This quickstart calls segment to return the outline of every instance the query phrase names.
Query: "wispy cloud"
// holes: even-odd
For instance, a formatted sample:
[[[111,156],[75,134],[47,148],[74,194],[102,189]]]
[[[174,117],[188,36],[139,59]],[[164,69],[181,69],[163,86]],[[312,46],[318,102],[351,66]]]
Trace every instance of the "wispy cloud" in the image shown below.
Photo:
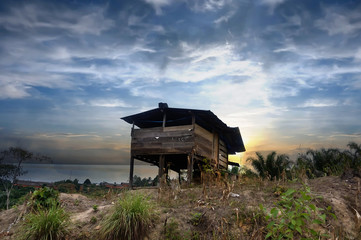
[[[361,17],[359,13],[359,9],[355,9],[351,11],[343,9],[339,7],[325,7],[324,12],[324,17],[316,21],[315,24],[317,27],[328,32],[330,36],[338,34],[347,35],[351,35],[357,34],[357,30],[358,32],[361,28]]]
[[[131,106],[127,104],[122,100],[116,99],[93,99],[95,100],[90,100],[90,104],[91,106],[102,107],[111,107],[109,108],[118,107],[127,107]]]

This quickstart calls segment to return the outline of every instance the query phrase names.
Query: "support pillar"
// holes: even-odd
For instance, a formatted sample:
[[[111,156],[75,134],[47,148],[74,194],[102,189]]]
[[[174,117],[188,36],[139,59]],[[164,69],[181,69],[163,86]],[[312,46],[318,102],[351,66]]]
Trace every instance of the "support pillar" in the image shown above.
[[[135,156],[131,155],[130,162],[130,166],[129,181],[130,189],[133,189],[133,181],[134,165],[134,157]]]
[[[158,176],[159,182],[158,186],[161,186],[162,182],[162,177],[164,173],[165,158],[164,155],[160,155],[159,158],[159,163]]]
[[[191,184],[193,175],[193,159],[194,161],[193,157],[194,158],[193,154],[189,154],[187,157],[188,162],[187,163],[187,180],[188,184]]]

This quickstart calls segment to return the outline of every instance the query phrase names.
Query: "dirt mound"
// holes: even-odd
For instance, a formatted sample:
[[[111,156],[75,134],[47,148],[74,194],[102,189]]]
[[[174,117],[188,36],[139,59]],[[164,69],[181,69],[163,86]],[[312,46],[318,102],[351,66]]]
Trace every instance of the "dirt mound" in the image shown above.
[[[204,237],[220,236],[225,239],[263,239],[266,222],[262,222],[259,205],[261,204],[267,209],[271,209],[280,198],[279,191],[289,188],[301,188],[301,183],[289,183],[262,181],[257,180],[247,181],[241,179],[231,183],[218,182],[207,186],[197,186],[190,188],[175,189],[171,187],[160,190],[156,189],[143,189],[133,190],[147,196],[154,202],[154,209],[158,213],[148,239],[164,239],[165,234],[176,235],[190,239],[200,236]],[[337,218],[337,220],[330,218],[321,228],[335,238],[342,239],[359,239],[361,211],[360,186],[360,178],[354,177],[343,179],[336,177],[324,177],[310,180],[306,183],[310,186],[312,194],[321,198],[316,198],[316,206],[326,209],[330,205]],[[114,195],[109,198],[89,198],[80,194],[68,194],[60,193],[60,203],[70,215],[71,222],[69,239],[95,239],[101,223],[110,212],[113,205],[122,195]],[[16,232],[20,225],[17,221],[21,219],[26,205],[0,212],[0,229],[3,239],[13,239],[6,233],[9,229],[9,235]]]

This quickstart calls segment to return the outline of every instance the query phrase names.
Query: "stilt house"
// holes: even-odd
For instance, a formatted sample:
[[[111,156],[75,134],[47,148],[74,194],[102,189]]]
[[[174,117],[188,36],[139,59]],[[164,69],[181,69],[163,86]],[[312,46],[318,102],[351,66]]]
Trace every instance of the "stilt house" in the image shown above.
[[[166,103],[159,103],[159,107],[154,109],[129,116],[120,118],[133,125],[131,132],[130,169],[130,185],[132,186],[133,181],[134,159],[153,164],[159,167],[159,178],[170,169],[179,173],[182,169],[187,169],[187,179],[191,183],[193,175],[193,170],[198,167],[204,158],[207,158],[215,168],[222,169],[227,169],[228,165],[228,155],[246,151],[243,142],[243,141],[238,127],[229,127],[210,111],[204,110],[173,108],[169,108]]]

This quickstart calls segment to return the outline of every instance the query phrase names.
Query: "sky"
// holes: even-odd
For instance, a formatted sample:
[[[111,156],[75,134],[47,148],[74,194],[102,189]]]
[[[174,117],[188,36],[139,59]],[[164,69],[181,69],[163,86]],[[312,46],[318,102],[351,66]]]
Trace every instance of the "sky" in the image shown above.
[[[275,151],[291,155],[309,148],[332,147],[345,148],[349,141],[361,142],[361,1],[273,0],[196,0],[66,1],[21,1],[1,0],[0,8],[0,149],[18,145],[51,157],[54,163],[115,164],[127,164],[129,160],[130,136],[130,125],[119,118],[155,108],[159,102],[166,102],[171,107],[210,110],[229,126],[239,127],[247,150],[247,154],[237,155],[236,160],[258,151]]]

